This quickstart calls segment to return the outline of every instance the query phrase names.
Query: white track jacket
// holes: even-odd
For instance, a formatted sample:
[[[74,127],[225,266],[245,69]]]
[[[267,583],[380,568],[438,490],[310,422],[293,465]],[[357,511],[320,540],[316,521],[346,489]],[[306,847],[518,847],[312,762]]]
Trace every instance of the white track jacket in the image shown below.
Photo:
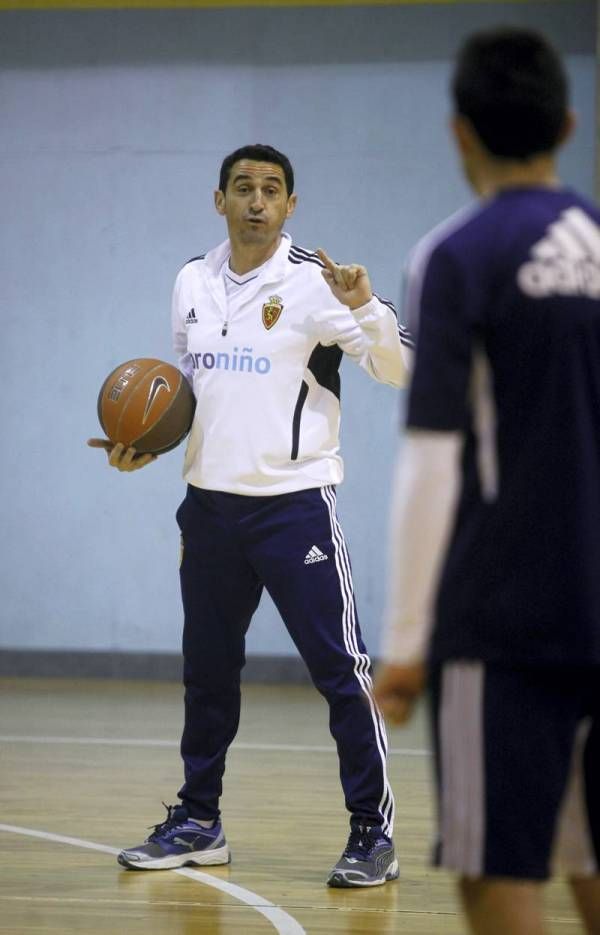
[[[230,254],[229,241],[184,265],[175,282],[172,307],[173,343],[180,367],[192,384],[197,402],[183,467],[184,480],[196,487],[248,495],[273,495],[338,483],[343,479],[343,463],[339,453],[340,393],[339,365],[344,352],[377,380],[398,387],[406,384],[411,341],[407,332],[398,325],[393,306],[376,298],[353,312],[336,300],[321,274],[323,265],[315,254],[293,245],[286,233],[278,249],[249,282],[232,295],[226,293],[223,271]]]

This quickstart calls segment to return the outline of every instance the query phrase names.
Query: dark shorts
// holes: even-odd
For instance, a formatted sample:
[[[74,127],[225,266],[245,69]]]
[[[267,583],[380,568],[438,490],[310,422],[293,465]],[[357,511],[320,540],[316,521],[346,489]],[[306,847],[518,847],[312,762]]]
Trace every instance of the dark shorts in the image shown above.
[[[467,877],[501,877],[542,880],[557,872],[572,876],[589,876],[600,873],[600,667],[574,668],[511,668],[474,661],[448,661],[431,673],[431,695],[438,797],[438,837],[433,862]]]

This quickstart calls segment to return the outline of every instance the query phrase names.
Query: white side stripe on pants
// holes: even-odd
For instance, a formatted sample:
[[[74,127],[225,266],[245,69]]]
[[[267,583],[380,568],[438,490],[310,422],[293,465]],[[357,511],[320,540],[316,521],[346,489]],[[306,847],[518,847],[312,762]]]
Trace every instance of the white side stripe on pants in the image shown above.
[[[482,662],[451,661],[444,664],[442,674],[439,738],[443,793],[440,805],[441,861],[444,867],[472,876],[479,876],[483,871],[485,822],[484,807],[483,693],[485,670]]]
[[[321,494],[328,508],[335,553],[335,563],[339,578],[343,602],[343,622],[344,644],[347,652],[354,660],[354,671],[368,702],[375,730],[376,741],[382,764],[383,792],[378,808],[383,820],[382,829],[388,836],[392,835],[394,815],[394,801],[386,770],[387,738],[383,718],[377,707],[372,694],[372,682],[369,672],[369,657],[359,650],[356,631],[357,627],[352,579],[349,558],[344,537],[336,515],[336,496],[334,487],[323,487]]]

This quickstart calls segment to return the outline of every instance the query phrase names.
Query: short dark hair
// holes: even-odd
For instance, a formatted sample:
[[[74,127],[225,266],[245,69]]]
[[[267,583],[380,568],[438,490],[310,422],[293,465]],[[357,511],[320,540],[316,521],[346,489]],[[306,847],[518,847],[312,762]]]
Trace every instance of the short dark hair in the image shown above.
[[[458,54],[452,82],[452,93],[456,112],[468,118],[484,146],[493,156],[523,160],[533,155],[552,151],[560,141],[568,110],[568,80],[559,54],[539,32],[522,28],[503,27],[476,33],[467,38]]]
[[[242,159],[271,163],[280,166],[284,173],[287,195],[292,195],[294,188],[294,172],[288,157],[271,146],[263,144],[254,144],[241,147],[225,157],[221,166],[219,181],[219,190],[225,192],[228,183],[231,170],[234,163]]]

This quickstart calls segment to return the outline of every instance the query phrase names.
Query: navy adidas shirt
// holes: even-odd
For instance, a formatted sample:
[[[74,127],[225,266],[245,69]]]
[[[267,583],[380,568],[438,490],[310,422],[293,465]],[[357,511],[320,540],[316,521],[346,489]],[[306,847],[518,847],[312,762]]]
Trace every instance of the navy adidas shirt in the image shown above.
[[[433,659],[464,658],[530,663],[600,663],[600,213],[598,208],[569,189],[529,188],[509,189],[447,221],[416,248],[409,269],[407,296],[409,327],[419,335],[407,419],[408,428],[465,432],[462,492],[438,590],[431,650]]]

